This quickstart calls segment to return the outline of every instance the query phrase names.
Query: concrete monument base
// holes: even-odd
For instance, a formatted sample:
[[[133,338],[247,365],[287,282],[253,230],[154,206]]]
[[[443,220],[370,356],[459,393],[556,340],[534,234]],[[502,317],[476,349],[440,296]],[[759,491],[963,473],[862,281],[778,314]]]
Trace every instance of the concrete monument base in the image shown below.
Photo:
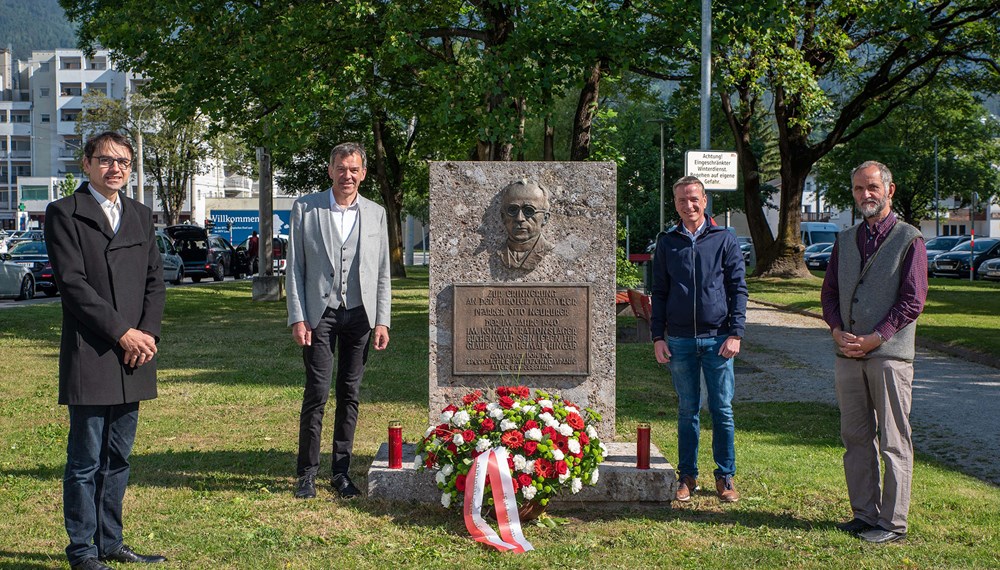
[[[674,499],[677,486],[675,470],[665,459],[655,445],[651,445],[650,469],[642,470],[636,468],[635,443],[605,443],[609,453],[600,467],[599,482],[594,486],[584,486],[580,492],[574,495],[567,492],[552,499],[556,503],[614,502],[619,503],[668,502]],[[383,442],[368,472],[368,496],[396,501],[439,503],[441,495],[434,480],[434,470],[417,471],[413,466],[416,444],[404,444],[402,469],[388,469],[388,444]]]
[[[252,300],[257,301],[281,301],[284,297],[284,277],[280,276],[256,276],[253,278],[252,291]]]

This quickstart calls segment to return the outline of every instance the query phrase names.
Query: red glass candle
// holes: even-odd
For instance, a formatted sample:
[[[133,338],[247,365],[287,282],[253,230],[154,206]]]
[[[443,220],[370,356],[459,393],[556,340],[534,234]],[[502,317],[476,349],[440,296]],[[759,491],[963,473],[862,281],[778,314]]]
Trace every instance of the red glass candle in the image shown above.
[[[389,422],[388,432],[389,452],[389,469],[402,469],[402,423],[396,419]]]
[[[645,470],[650,468],[650,433],[651,429],[649,423],[639,423],[637,426],[637,445],[636,449],[637,459],[637,469],[641,469]]]

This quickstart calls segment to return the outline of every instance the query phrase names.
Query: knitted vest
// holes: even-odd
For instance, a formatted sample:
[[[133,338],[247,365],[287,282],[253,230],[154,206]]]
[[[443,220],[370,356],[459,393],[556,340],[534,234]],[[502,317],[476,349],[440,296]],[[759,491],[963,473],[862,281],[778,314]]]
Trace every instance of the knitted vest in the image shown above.
[[[902,279],[901,264],[913,241],[922,235],[914,226],[899,221],[890,230],[885,240],[868,260],[864,267],[861,266],[861,253],[857,245],[857,234],[862,224],[856,225],[840,233],[837,240],[840,315],[846,331],[857,334],[869,334],[886,315],[897,299]],[[912,361],[915,353],[915,320],[899,330],[887,341],[863,358],[875,357]]]
[[[344,306],[350,310],[362,305],[362,299],[360,287],[359,263],[360,231],[360,214],[345,242],[341,242],[339,232],[333,231],[336,250],[332,256],[334,263],[334,271],[333,275],[334,289],[329,306],[335,309]]]

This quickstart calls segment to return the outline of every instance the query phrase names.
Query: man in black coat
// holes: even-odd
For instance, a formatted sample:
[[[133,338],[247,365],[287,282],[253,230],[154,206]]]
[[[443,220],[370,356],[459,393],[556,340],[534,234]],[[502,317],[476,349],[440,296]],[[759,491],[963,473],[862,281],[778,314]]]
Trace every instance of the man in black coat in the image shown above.
[[[130,142],[119,133],[105,132],[90,139],[84,148],[83,169],[88,178],[73,194],[50,204],[46,210],[45,237],[57,285],[62,297],[63,322],[59,361],[59,403],[69,407],[69,429],[66,466],[63,485],[64,520],[70,542],[65,552],[73,569],[100,570],[109,568],[103,561],[156,563],[166,560],[161,556],[138,555],[122,541],[122,503],[129,475],[129,457],[135,436],[140,401],[156,398],[156,355],[165,298],[161,259],[156,242],[151,210],[120,192],[128,184],[134,153]]]

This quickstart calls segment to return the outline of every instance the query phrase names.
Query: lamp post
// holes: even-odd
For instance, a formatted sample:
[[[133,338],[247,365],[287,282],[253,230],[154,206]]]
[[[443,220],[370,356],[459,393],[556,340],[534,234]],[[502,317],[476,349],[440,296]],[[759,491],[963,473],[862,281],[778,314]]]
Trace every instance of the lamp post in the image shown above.
[[[659,231],[662,232],[665,228],[665,174],[664,170],[665,166],[664,147],[665,149],[664,136],[664,129],[665,119],[653,119],[645,121],[651,123],[658,123],[660,131],[659,137],[660,147],[659,174],[660,191],[659,208]]]
[[[978,198],[978,192],[973,192],[971,196],[970,221],[971,238],[970,243],[970,261],[969,259],[970,271],[969,278],[970,282],[974,281],[975,267],[974,269],[975,249],[974,250],[975,242],[975,216],[976,202]]]
[[[938,160],[938,138],[935,134],[934,139],[934,178],[935,200],[935,212],[936,230],[935,237],[940,236],[940,219],[939,196]]]

